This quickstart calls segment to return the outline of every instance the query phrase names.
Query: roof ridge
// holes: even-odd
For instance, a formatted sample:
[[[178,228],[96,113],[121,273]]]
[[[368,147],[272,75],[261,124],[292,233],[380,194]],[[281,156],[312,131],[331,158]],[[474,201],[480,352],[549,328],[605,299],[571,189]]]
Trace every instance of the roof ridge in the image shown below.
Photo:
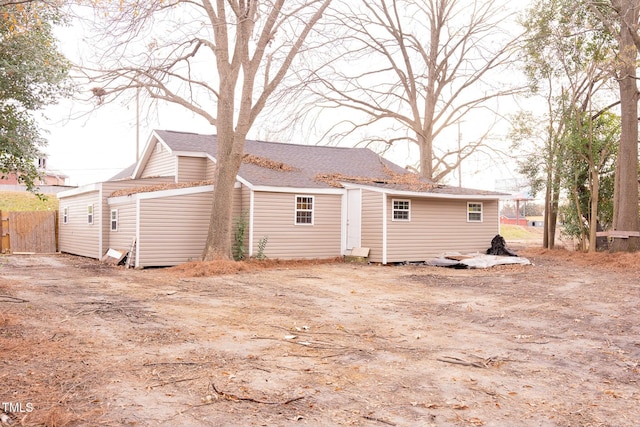
[[[157,132],[164,132],[182,134],[192,135],[201,136],[216,136],[216,134],[206,134],[195,132],[183,131],[164,129],[155,129],[152,131]]]
[[[320,149],[328,149],[361,150],[365,150],[373,152],[372,150],[366,147],[349,147],[329,145],[313,144],[305,144],[292,142],[270,141],[265,140],[261,139],[256,139],[248,138],[244,141],[248,142],[285,145],[300,147],[314,147]],[[178,130],[160,129],[154,129],[155,132],[164,132],[178,134],[190,135],[208,137],[215,137],[219,136],[216,133],[212,134],[205,134],[196,132],[182,131]]]

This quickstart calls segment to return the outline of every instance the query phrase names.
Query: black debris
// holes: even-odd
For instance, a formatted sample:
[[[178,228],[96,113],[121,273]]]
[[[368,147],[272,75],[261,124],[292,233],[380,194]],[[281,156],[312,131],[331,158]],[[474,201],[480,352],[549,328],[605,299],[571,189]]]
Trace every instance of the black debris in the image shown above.
[[[505,239],[499,234],[492,239],[491,244],[491,248],[487,249],[486,254],[490,255],[507,256],[519,256],[515,252],[507,248]]]

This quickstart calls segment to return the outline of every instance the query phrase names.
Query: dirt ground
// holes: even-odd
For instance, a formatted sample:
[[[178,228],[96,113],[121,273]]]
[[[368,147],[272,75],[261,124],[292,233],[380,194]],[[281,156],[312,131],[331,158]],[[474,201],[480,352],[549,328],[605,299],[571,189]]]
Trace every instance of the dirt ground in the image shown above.
[[[204,267],[137,270],[102,265],[96,261],[67,255],[1,257],[0,265],[0,424],[62,426],[296,426],[300,425],[411,426],[624,426],[640,425],[640,254],[611,255],[525,249],[519,253],[534,262],[532,266],[504,266],[481,270],[463,270],[422,266],[387,266],[340,263],[288,265],[275,263],[269,269],[240,271],[206,277]]]

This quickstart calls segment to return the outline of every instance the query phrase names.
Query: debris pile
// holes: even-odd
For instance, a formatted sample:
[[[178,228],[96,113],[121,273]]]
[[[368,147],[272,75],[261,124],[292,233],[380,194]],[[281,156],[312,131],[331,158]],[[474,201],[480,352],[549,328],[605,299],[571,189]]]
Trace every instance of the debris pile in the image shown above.
[[[281,162],[266,158],[249,154],[245,154],[243,157],[242,162],[246,164],[251,164],[259,166],[265,168],[278,171],[286,172],[290,172],[298,170],[297,168],[291,166]]]
[[[210,185],[214,184],[214,180],[202,180],[204,181],[199,181],[176,183],[165,183],[142,186],[123,189],[117,190],[111,193],[109,197],[129,196],[134,194],[167,190],[193,187]]]
[[[409,172],[404,174],[396,173],[385,165],[382,166],[386,177],[373,177],[351,176],[338,173],[324,174],[317,174],[314,179],[319,182],[323,182],[333,187],[342,188],[341,182],[345,182],[365,184],[388,184],[403,185],[414,191],[428,191],[436,188],[440,188],[443,186],[433,183],[424,181],[419,175]]]
[[[505,239],[499,234],[493,238],[491,242],[491,246],[486,252],[487,255],[508,256],[513,256],[517,257],[518,255],[513,251],[507,248]]]

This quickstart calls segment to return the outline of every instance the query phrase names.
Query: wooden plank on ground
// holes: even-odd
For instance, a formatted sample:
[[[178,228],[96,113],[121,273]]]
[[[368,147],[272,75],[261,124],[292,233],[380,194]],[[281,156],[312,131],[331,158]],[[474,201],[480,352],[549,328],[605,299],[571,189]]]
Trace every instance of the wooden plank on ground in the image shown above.
[[[128,251],[125,249],[117,249],[109,248],[105,254],[102,258],[101,261],[105,263],[115,265],[119,265],[127,254]]]
[[[640,237],[640,232],[638,231],[627,231],[613,230],[609,230],[611,231],[606,231],[596,232],[596,236],[599,237],[625,238],[634,237]]]
[[[353,248],[351,251],[350,256],[359,257],[368,257],[370,250],[370,248]]]

